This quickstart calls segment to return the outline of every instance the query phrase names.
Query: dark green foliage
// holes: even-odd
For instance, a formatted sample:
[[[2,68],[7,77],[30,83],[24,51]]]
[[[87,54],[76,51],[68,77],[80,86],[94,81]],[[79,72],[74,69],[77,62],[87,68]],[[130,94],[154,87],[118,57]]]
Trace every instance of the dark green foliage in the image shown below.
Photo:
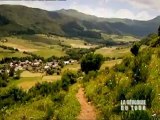
[[[8,81],[9,75],[7,72],[7,70],[3,70],[5,71],[1,74],[2,80],[7,81]]]
[[[137,56],[139,51],[140,46],[138,44],[134,44],[131,49],[130,51],[131,51],[133,55]]]
[[[0,78],[0,87],[6,87],[8,83],[7,81],[3,80]]]
[[[150,34],[145,38],[140,41],[140,45],[141,44],[147,45],[153,47],[158,47],[160,44],[160,39],[158,34],[160,33],[157,34],[153,33],[151,34]],[[159,33],[159,28],[158,31]]]
[[[94,71],[99,70],[102,64],[104,59],[102,55],[98,54],[90,53],[86,55],[82,58],[81,63],[81,70],[87,74],[89,71]]]
[[[149,74],[147,73],[149,72],[148,67],[146,64],[142,63],[139,67],[139,65],[135,65],[134,69],[133,67],[133,70],[132,81],[133,79],[132,83],[133,85],[138,83],[139,82],[146,82],[147,79]]]
[[[32,61],[36,59],[42,59],[40,60],[44,61],[44,58],[36,55],[31,54],[33,55],[29,54],[27,55],[31,55],[32,56],[20,57],[21,58],[17,57],[6,57],[1,59],[3,60],[0,60],[0,63],[3,64],[15,61],[20,61],[24,62],[26,60]],[[24,54],[26,54],[25,51]]]
[[[19,102],[22,103],[29,100],[31,98],[27,95],[28,94],[21,89],[17,88],[9,88],[11,89],[7,90],[4,92],[0,94],[0,102],[1,100],[0,104],[0,108],[1,110],[4,106],[5,107],[15,104]]]
[[[15,48],[2,45],[0,45],[0,49],[1,48],[13,51],[19,51],[19,50]]]
[[[83,82],[88,82],[92,79],[95,79],[97,75],[97,72],[95,71],[88,71],[90,72],[83,77]]]
[[[11,67],[9,72],[9,76],[12,77],[14,76],[15,68],[16,67]]]
[[[53,94],[51,97],[52,101],[57,103],[60,104],[63,102],[65,95],[65,93],[63,92],[58,92],[60,93]]]
[[[157,52],[157,57],[160,58],[160,49],[158,49]]]
[[[70,59],[80,60],[84,54],[91,53],[89,52],[93,52],[96,50],[91,48],[90,49],[80,48],[74,48],[72,49],[68,49],[66,52],[68,55]]]
[[[117,96],[116,97],[117,101],[126,100],[126,96],[128,92],[129,88],[121,86],[119,86],[117,90]]]
[[[153,40],[150,45],[152,47],[156,47],[160,46],[160,38],[157,38]]]
[[[10,21],[6,18],[4,16],[0,15],[0,25],[5,25],[9,24]]]
[[[139,82],[146,82],[149,74],[149,70],[148,65],[150,64],[151,58],[152,53],[150,49],[145,49],[145,50],[139,53],[138,56],[134,57],[130,57],[124,58],[121,64],[117,65],[114,66],[114,71],[118,72],[122,72],[126,74],[132,81],[132,85],[134,85],[138,83]]]
[[[133,73],[132,74],[132,83],[133,85],[138,83],[139,82],[146,82],[147,79],[149,74],[148,64],[149,64],[151,59],[151,55],[152,55],[150,50],[148,49],[147,48],[145,52],[141,52],[135,59],[134,57],[134,64],[131,68]]]
[[[64,90],[68,90],[69,86],[75,83],[76,83],[77,76],[76,73],[70,71],[66,71],[62,76],[61,80],[62,82],[62,87]]]
[[[122,120],[151,120],[151,116],[150,118],[151,115],[146,111],[131,111],[131,112],[127,114],[125,112],[124,115],[123,113]]]
[[[55,73],[55,69],[49,68],[51,69],[49,69],[45,72],[49,75],[53,75]]]
[[[140,45],[141,44],[145,45],[150,46],[155,39],[157,39],[158,35],[154,33],[150,34],[146,37],[140,41]]]
[[[84,37],[92,38],[101,39],[101,33],[93,31],[81,31],[83,32],[79,32],[78,35]]]
[[[116,64],[113,68],[116,72],[123,72],[123,73],[127,71],[128,69],[132,67],[134,63],[132,62],[134,62],[132,58],[130,57],[125,57],[121,63],[120,64]],[[132,65],[132,63],[133,63],[133,64]]]
[[[116,86],[116,79],[115,74],[111,74],[108,78],[107,76],[106,85],[106,86],[110,88],[111,90],[115,88]]]
[[[56,59],[57,61],[59,58],[55,56],[52,56],[46,59],[47,62],[51,62]]]
[[[137,100],[146,100],[146,104],[148,108],[151,108],[152,104],[152,102],[155,96],[155,92],[153,88],[151,86],[140,84],[141,85],[137,85],[131,93],[131,96],[129,96],[130,98],[128,99]]]
[[[83,77],[83,82],[88,82],[92,79],[95,79],[97,75],[97,72],[95,71],[88,71],[90,72]]]
[[[39,96],[39,95],[43,96],[47,96],[49,94],[54,92],[55,88],[54,89],[55,84],[54,86],[55,83],[52,83],[44,82],[42,83],[37,83],[34,88],[33,86],[29,91],[29,95],[30,94],[34,96]],[[58,88],[58,85],[56,88],[57,90],[61,88]]]
[[[47,110],[43,119],[44,120],[53,120],[53,116],[54,114],[53,107],[52,109],[49,105],[47,108]]]

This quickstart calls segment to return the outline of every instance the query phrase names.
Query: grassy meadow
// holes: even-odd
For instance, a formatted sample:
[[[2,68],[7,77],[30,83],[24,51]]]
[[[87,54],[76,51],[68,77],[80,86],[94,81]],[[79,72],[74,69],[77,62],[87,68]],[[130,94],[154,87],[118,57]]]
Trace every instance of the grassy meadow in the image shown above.
[[[122,46],[122,49],[116,49],[119,47],[104,47],[102,48],[101,48],[95,51],[95,53],[100,54],[101,54],[105,57],[109,57],[114,58],[112,57],[117,58],[122,57],[130,55],[130,48],[129,47],[125,47],[123,48]]]

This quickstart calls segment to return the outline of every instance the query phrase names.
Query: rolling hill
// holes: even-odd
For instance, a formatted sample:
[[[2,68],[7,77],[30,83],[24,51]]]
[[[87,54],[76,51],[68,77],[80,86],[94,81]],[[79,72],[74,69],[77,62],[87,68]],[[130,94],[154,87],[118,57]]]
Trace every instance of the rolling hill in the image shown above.
[[[98,18],[98,17],[81,13],[75,10],[64,10],[64,9],[56,11],[48,11],[40,9],[35,8],[31,8],[23,6],[13,5],[0,5],[0,34],[2,35],[19,34],[33,34],[37,33],[52,34],[56,34],[64,36],[70,36],[96,38],[101,39],[101,37],[100,33],[117,34],[124,34],[138,36],[144,36],[150,33],[155,32],[156,32],[157,28],[159,25],[160,16],[148,21],[143,21],[124,19],[120,19],[112,18],[114,19],[104,18]]]

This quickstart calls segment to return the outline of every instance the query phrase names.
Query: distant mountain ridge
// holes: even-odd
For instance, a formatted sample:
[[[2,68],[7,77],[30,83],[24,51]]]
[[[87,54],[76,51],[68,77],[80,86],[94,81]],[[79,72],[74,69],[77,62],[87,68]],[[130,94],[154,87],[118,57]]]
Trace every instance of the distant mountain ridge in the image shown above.
[[[102,32],[110,34],[127,34],[137,36],[144,36],[150,33],[156,32],[158,27],[160,24],[160,16],[157,17],[151,20],[145,21],[132,20],[128,19],[108,18],[101,18],[94,16],[85,14],[72,9],[68,10],[64,10],[64,9],[56,11],[48,11],[40,9],[35,8],[31,8],[23,6],[15,5],[0,5],[0,34],[6,35],[9,34],[23,34],[44,33],[48,33],[61,35],[72,36],[89,37],[100,38],[100,32]]]

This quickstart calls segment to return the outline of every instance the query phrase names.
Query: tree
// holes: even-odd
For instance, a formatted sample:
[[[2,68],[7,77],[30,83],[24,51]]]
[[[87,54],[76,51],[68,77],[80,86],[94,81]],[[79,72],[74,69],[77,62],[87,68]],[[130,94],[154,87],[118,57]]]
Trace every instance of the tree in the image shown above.
[[[11,67],[9,72],[9,76],[12,77],[14,76],[15,68],[16,67]]]
[[[81,70],[87,74],[89,71],[94,71],[99,70],[104,60],[103,56],[99,54],[98,54],[91,53],[87,54],[82,58],[81,63]]]
[[[19,70],[15,72],[14,79],[18,79],[16,80],[20,79],[20,77],[21,71]]]
[[[2,73],[2,78],[4,81],[8,81],[8,78],[9,76],[6,70]]]
[[[130,51],[131,51],[133,55],[137,56],[139,52],[140,45],[136,44],[134,44],[131,49]]]

